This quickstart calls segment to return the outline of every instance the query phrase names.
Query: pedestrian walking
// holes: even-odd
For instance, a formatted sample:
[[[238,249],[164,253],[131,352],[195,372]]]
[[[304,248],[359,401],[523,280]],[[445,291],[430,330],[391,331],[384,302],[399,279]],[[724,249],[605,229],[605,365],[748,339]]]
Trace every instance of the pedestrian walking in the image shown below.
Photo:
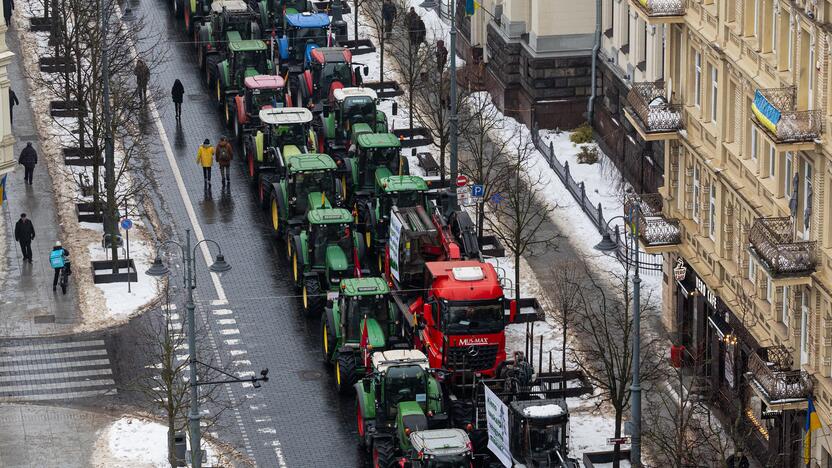
[[[14,4],[14,0],[3,0],[3,4],[5,23],[7,27],[10,26],[10,22],[12,14],[12,12],[15,8]]]
[[[172,100],[174,104],[175,108],[175,116],[177,121],[181,120],[181,108],[183,100],[184,92],[184,87],[180,80],[176,79],[173,85],[171,92]]]
[[[147,88],[149,80],[150,75],[150,71],[148,67],[142,59],[138,59],[135,66],[134,73],[136,77],[138,89],[142,105],[144,105],[146,101],[147,93]]]
[[[225,136],[222,136],[216,147],[215,157],[220,169],[222,181],[222,185],[224,186],[228,183],[230,185],[229,167],[233,158],[233,148],[232,146]]]
[[[14,233],[16,242],[19,242],[23,256],[23,260],[32,263],[32,256],[31,243],[35,236],[35,231],[31,220],[27,218],[26,214],[22,213],[16,224]]]
[[[14,91],[10,88],[9,89],[9,104],[10,120],[10,124],[13,125],[13,114],[14,110],[13,110],[15,105],[19,105],[19,101]]]
[[[71,274],[68,249],[63,248],[60,241],[56,241],[52,250],[50,253],[50,264],[54,271],[53,284],[53,292],[55,292],[60,277],[60,273],[62,269],[66,268],[66,275],[68,276]]]
[[[211,172],[214,156],[214,147],[210,145],[210,141],[206,138],[201,146],[199,147],[196,160],[198,164],[202,167],[203,171],[204,185],[208,188],[211,184]]]
[[[419,15],[415,12],[415,8],[411,7],[405,18],[405,23],[407,27],[408,31],[408,35],[411,45],[417,43],[417,38],[416,31],[418,27]]]
[[[24,166],[24,183],[32,184],[33,172],[38,160],[37,152],[29,141],[26,147],[21,151],[18,163]]]
[[[437,40],[436,53],[437,71],[441,75],[447,62],[448,53],[448,49],[446,48],[443,40]]]
[[[384,0],[382,7],[382,16],[384,24],[384,30],[385,38],[389,39],[391,33],[393,28],[393,24],[397,15],[397,9],[394,3],[390,0]]]

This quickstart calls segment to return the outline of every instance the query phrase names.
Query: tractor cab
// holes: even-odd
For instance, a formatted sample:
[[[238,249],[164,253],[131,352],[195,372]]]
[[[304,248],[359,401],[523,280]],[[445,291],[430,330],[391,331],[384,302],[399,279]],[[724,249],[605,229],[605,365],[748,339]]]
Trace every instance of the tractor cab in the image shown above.
[[[278,48],[281,65],[295,65],[299,67],[311,61],[311,51],[316,48],[331,46],[333,42],[330,32],[330,17],[324,13],[304,12],[285,16],[286,25],[283,36],[278,41]]]
[[[412,468],[470,468],[472,464],[472,449],[471,442],[466,432],[460,429],[437,429],[412,432],[409,437],[412,448],[409,455],[401,459],[399,465]]]
[[[224,107],[226,124],[232,125],[237,101],[236,97],[245,93],[245,78],[271,74],[273,70],[272,64],[268,57],[266,44],[260,40],[241,40],[228,43],[228,58],[217,65],[216,78],[216,97],[219,104]]]
[[[284,79],[277,75],[256,75],[244,78],[244,91],[242,95],[235,96],[232,110],[234,114],[232,119],[233,123],[234,133],[237,138],[242,138],[243,134],[248,133],[251,129],[261,126],[260,111],[283,107],[291,104],[291,100],[286,92]]]
[[[381,352],[374,352],[369,360],[373,371],[354,386],[358,404],[357,412],[358,434],[365,446],[373,448],[373,459],[379,459],[379,466],[393,466],[403,453],[409,452],[412,448],[409,436],[415,432],[444,427],[447,423],[446,398],[439,381],[429,366],[428,359],[422,351],[414,350],[395,349]]]
[[[271,31],[276,29],[280,31],[285,31],[286,23],[285,16],[308,12],[316,13],[317,9],[314,3],[310,0],[261,0],[258,4],[258,10],[260,15],[261,23],[266,30]]]
[[[255,39],[261,39],[261,33],[257,15],[244,0],[217,0],[212,2],[210,9],[210,15],[206,19],[204,23],[200,25],[196,36],[198,42],[199,64],[205,68],[207,57],[214,53],[224,55],[229,44],[236,41]]]
[[[366,353],[372,350],[380,351],[389,347],[396,331],[396,324],[389,307],[389,290],[385,281],[378,277],[342,279],[337,296],[329,303],[322,319],[322,349],[326,362],[335,365],[335,374],[336,386],[339,393],[344,393],[352,389],[353,384],[367,373]]]
[[[532,399],[523,401],[519,400],[509,403],[509,433],[519,435],[510,439],[510,450],[514,459],[528,467],[548,467],[577,468],[577,463],[567,458],[568,448],[562,446],[562,441],[568,440],[569,420],[568,408],[565,399]]]
[[[306,223],[306,216],[309,211],[332,208],[334,204],[339,204],[341,190],[339,181],[334,177],[335,163],[328,155],[319,153],[308,153],[283,156],[286,162],[285,176],[272,183],[270,204],[273,229],[279,237],[296,232]]]
[[[375,192],[379,182],[391,176],[404,176],[409,175],[409,164],[406,156],[401,153],[401,147],[399,139],[391,133],[367,133],[356,136],[354,158],[357,163],[359,170],[358,180],[353,181],[356,192]]]
[[[306,229],[295,235],[291,235],[287,241],[291,245],[288,249],[293,267],[294,277],[297,286],[302,290],[303,306],[308,314],[319,316],[324,312],[327,291],[338,292],[341,280],[355,275],[360,276],[360,253],[357,238],[352,231],[352,215],[347,209],[322,207],[312,209],[311,205],[306,217],[307,223]]]
[[[360,134],[367,133],[388,133],[387,115],[376,107],[379,101],[375,91],[368,88],[353,87],[349,88],[333,89],[332,100],[324,106],[322,118],[322,126],[327,146],[335,154],[339,153],[344,154]]]
[[[335,89],[355,86],[359,86],[363,83],[360,69],[352,69],[352,54],[349,49],[341,47],[321,47],[313,49],[309,55],[309,60],[304,62],[304,72],[299,75],[299,95],[304,105],[321,104],[324,98],[333,99],[332,94]]]
[[[257,130],[244,136],[243,143],[249,175],[256,182],[261,172],[267,173],[274,172],[278,179],[285,177],[286,158],[292,156],[309,152],[313,152],[317,149],[315,145],[317,140],[311,127],[312,115],[308,109],[293,107],[280,107],[276,108],[261,109],[258,114],[260,125]],[[266,200],[270,190],[270,184],[266,184],[261,192]]]

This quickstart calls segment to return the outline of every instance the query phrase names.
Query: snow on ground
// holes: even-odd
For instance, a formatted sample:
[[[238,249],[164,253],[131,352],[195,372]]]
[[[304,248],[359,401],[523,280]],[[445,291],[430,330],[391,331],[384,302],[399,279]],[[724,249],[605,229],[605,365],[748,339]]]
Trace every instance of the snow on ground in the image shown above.
[[[100,437],[95,444],[95,449],[92,459],[93,467],[122,468],[170,468],[167,458],[167,427],[161,424],[131,417],[123,417],[101,431]],[[206,462],[203,466],[222,466],[218,450],[203,439],[203,448],[206,453]]]
[[[584,452],[592,452],[612,450],[612,446],[607,445],[606,439],[614,436],[614,419],[610,417],[584,412],[576,411],[570,405],[570,456],[581,460]]]

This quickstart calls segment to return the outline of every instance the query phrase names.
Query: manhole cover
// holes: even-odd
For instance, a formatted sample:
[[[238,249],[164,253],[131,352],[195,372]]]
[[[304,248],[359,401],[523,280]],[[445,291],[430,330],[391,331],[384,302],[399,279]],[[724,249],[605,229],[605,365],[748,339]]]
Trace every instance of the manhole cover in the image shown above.
[[[189,100],[196,101],[204,101],[208,98],[203,94],[188,94],[187,96]]]
[[[319,380],[322,376],[321,372],[310,370],[298,371],[299,378],[304,381],[308,381]]]
[[[39,315],[34,317],[34,323],[37,324],[55,323],[55,317],[54,313],[49,315]]]

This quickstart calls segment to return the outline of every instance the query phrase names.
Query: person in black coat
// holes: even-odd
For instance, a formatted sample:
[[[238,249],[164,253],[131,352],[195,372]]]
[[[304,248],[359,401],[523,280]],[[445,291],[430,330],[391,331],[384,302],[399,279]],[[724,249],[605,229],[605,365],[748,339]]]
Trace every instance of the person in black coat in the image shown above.
[[[3,5],[5,22],[7,27],[10,26],[10,21],[14,7],[14,0],[3,0]]]
[[[23,165],[25,170],[24,177],[24,182],[32,186],[33,171],[38,160],[37,152],[29,141],[26,147],[21,151],[18,163]]]
[[[184,92],[184,87],[180,80],[176,79],[173,85],[171,92],[172,99],[175,107],[175,112],[176,120],[181,120],[181,107],[183,100]]]
[[[13,109],[15,105],[19,105],[19,101],[14,91],[10,88],[9,91],[9,102],[10,120],[10,124],[13,125]]]
[[[392,31],[394,21],[397,15],[397,9],[395,5],[391,0],[384,0],[382,8],[382,16],[384,23],[384,29],[385,37],[389,38]]]
[[[22,213],[15,226],[15,232],[14,230],[15,240],[20,244],[23,255],[23,260],[32,263],[32,256],[31,243],[35,236],[35,231],[32,222],[27,218],[25,213]]]
[[[443,40],[438,40],[435,53],[436,55],[437,69],[439,74],[441,75],[444,69],[448,56],[448,50],[445,46]]]

